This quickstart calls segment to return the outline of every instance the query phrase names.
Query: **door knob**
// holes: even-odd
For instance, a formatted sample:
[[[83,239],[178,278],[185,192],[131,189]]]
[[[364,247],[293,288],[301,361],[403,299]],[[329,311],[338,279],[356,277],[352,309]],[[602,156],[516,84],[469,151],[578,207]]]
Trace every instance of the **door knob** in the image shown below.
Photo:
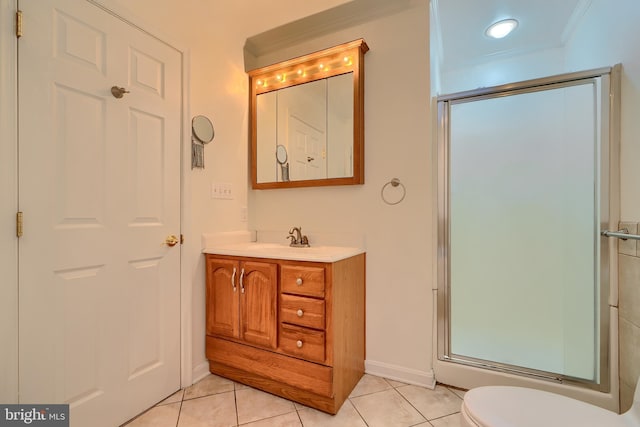
[[[126,88],[115,86],[114,85],[111,89],[111,92],[114,97],[118,99],[122,98],[126,93],[131,93],[125,89]]]
[[[172,247],[179,243],[179,239],[174,235],[168,235],[164,243],[169,246]]]

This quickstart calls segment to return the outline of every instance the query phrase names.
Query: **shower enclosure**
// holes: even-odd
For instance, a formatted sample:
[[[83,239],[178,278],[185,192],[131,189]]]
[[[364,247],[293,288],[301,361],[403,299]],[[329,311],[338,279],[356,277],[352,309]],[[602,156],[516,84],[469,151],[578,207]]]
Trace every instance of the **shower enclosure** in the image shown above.
[[[610,303],[611,299],[609,239],[600,235],[601,230],[617,227],[617,185],[610,172],[617,159],[613,118],[619,98],[615,92],[619,70],[617,66],[438,97],[438,362],[462,365],[545,381],[575,385],[606,392],[610,386]],[[478,384],[457,384],[464,388]]]

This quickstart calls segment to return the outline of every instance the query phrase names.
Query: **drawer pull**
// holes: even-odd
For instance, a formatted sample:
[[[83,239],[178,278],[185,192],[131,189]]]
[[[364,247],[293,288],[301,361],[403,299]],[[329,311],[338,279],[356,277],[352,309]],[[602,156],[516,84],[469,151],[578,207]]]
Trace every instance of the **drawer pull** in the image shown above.
[[[297,316],[299,317],[303,317],[304,313],[302,309],[298,309],[297,312]]]
[[[298,348],[302,348],[303,344],[303,341],[302,340],[298,340],[296,343],[296,345]]]
[[[233,292],[236,292],[237,290],[235,282],[235,279],[237,271],[235,267],[234,266],[231,279],[231,283],[233,290]]]
[[[300,277],[299,276],[296,280],[296,284],[299,286],[303,284],[303,279]]]

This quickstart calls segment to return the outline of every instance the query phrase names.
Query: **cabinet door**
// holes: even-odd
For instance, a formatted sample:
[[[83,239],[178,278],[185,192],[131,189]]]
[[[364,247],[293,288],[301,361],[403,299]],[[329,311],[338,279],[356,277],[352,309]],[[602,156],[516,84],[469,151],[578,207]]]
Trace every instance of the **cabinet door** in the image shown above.
[[[215,335],[236,338],[240,338],[239,319],[239,301],[238,294],[240,290],[237,285],[239,272],[239,265],[238,261],[218,259],[211,257],[207,257],[207,276],[206,280],[207,284],[207,293],[206,298],[207,302],[206,313],[206,333],[209,335]]]
[[[252,344],[275,349],[277,345],[277,264],[247,261],[242,264],[240,289],[241,288],[240,302],[241,320],[241,339]]]

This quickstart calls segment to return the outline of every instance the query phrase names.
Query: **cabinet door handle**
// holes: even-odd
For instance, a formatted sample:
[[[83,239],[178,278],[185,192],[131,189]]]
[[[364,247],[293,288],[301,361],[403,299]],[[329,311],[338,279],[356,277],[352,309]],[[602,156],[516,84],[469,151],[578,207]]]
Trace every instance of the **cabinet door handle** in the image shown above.
[[[303,279],[300,277],[299,276],[296,280],[296,284],[299,286],[303,284]]]
[[[234,266],[233,271],[231,278],[231,284],[234,292],[238,291],[237,290],[237,288],[235,284],[235,279],[237,271],[235,267]]]
[[[303,345],[303,341],[302,340],[298,340],[296,343],[297,348],[302,348]]]
[[[304,313],[302,309],[298,309],[297,312],[297,316],[299,317],[303,317]]]
[[[245,289],[243,281],[245,272],[244,268],[242,268],[239,282],[240,280],[241,293],[243,294],[245,293]]]

